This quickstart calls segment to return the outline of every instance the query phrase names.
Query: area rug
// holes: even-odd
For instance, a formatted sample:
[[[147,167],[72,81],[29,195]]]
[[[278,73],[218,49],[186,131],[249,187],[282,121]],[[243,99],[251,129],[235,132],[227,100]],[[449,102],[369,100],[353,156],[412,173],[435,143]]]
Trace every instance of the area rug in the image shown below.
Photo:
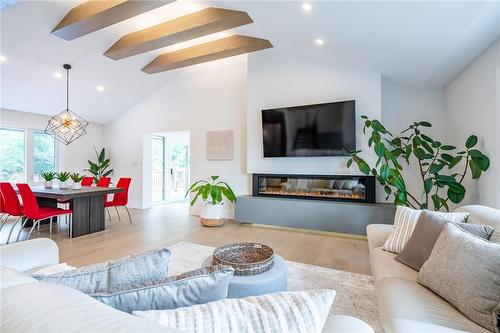
[[[311,265],[291,261],[287,261],[288,265],[288,290],[324,289],[332,289],[336,290],[336,296],[331,312],[335,314],[343,314],[356,317],[366,322],[377,332],[383,332],[378,318],[378,311],[375,294],[373,277],[366,275],[353,273]],[[214,248],[212,247],[186,242],[181,242],[169,247],[171,252],[169,275],[176,275],[191,270],[199,268],[207,257],[212,255]]]

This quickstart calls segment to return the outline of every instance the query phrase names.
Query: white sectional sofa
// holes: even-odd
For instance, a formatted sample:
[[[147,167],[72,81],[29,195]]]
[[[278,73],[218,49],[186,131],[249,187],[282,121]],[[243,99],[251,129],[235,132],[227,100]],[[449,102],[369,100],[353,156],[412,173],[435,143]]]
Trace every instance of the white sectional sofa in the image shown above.
[[[56,243],[49,239],[42,238],[6,245],[0,247],[0,311],[1,315],[0,332],[5,333],[35,332],[66,333],[78,332],[123,333],[172,333],[177,331],[112,308],[76,290],[59,285],[43,282],[39,282],[30,276],[28,272],[59,263],[59,251]],[[372,329],[365,323],[353,317],[341,315],[329,315],[322,333],[373,333]]]
[[[485,333],[489,331],[471,321],[450,304],[427,288],[417,283],[418,272],[394,260],[395,254],[382,250],[382,246],[393,229],[393,225],[372,224],[367,227],[367,233],[369,245],[371,267],[375,280],[375,286],[381,322],[386,333],[445,333],[472,332]],[[489,207],[474,205],[460,207],[456,211],[470,212],[467,222],[469,223],[490,225],[496,229],[491,241],[499,243],[498,234],[500,230],[500,211]]]

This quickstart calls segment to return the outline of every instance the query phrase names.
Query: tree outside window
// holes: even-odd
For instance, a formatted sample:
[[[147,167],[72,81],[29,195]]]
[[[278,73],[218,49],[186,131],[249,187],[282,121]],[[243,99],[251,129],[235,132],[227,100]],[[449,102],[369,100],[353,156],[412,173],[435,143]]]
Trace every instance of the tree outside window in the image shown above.
[[[23,130],[5,129],[0,129],[0,180],[13,183],[20,182],[24,182],[25,178],[25,133]]]

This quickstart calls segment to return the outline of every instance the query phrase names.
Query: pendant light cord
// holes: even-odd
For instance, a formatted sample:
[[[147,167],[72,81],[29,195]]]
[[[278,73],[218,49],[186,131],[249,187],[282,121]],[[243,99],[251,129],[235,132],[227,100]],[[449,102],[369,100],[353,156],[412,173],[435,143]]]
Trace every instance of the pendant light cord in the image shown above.
[[[69,69],[66,69],[67,73],[67,81],[66,79],[67,83],[67,90],[66,88],[67,96],[66,100],[67,104],[67,111],[69,108]]]

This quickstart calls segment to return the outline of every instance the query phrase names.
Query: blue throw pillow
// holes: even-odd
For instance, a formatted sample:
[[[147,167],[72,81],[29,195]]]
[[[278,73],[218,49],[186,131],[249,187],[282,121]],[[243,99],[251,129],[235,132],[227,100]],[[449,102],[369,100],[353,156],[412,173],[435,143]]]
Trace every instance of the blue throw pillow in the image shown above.
[[[111,288],[107,291],[90,294],[92,297],[101,302],[124,312],[155,310],[172,309],[210,302],[225,299],[227,295],[228,286],[234,272],[233,267],[218,265],[220,266],[211,266],[188,272],[175,277],[135,284],[118,288]]]

